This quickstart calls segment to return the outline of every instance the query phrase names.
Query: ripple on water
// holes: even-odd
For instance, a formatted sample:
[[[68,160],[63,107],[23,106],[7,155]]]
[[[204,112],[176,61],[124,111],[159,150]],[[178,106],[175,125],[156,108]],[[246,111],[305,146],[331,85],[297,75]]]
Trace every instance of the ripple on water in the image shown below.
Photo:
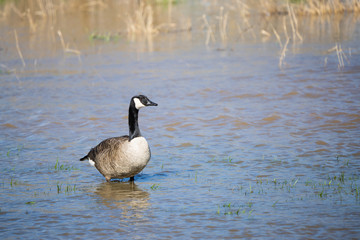
[[[86,46],[81,51],[81,66],[76,56],[69,55],[39,59],[38,70],[26,69],[35,67],[26,58],[27,66],[23,71],[1,75],[0,118],[0,194],[0,235],[6,238],[87,238],[183,238],[207,238],[212,239],[233,238],[356,238],[359,234],[359,160],[360,153],[359,70],[351,65],[348,69],[338,70],[337,63],[330,66],[331,58],[337,59],[337,55],[327,55],[329,62],[326,70],[317,63],[323,61],[324,55],[315,51],[307,52],[304,48],[317,49],[317,44],[305,42],[298,46],[299,54],[289,50],[286,57],[287,65],[282,69],[278,69],[278,51],[273,42],[251,42],[251,46],[237,41],[228,45],[231,50],[216,51],[212,42],[205,47],[203,38],[197,39],[192,31],[176,34],[161,34],[152,36],[153,52],[143,52],[149,39],[132,42],[121,38],[116,42],[86,41]],[[77,160],[104,138],[127,134],[127,111],[129,98],[141,91],[160,105],[156,108],[140,110],[139,124],[151,147],[152,159],[133,184],[126,182],[107,183],[95,168]],[[20,46],[28,55],[30,46],[21,41]],[[350,64],[358,62],[358,54],[354,52]],[[191,43],[181,40],[193,35]],[[347,30],[347,16],[341,22]],[[56,169],[56,163],[66,167]],[[175,4],[173,11],[183,4]],[[77,32],[66,34],[65,39]],[[85,21],[73,21],[77,25]],[[173,42],[174,35],[180,41]]]

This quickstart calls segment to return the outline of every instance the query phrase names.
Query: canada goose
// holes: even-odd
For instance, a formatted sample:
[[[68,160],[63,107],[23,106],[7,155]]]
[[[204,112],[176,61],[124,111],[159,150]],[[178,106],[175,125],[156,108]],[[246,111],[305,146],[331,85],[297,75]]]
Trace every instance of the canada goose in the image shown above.
[[[105,178],[108,182],[114,179],[130,178],[130,181],[134,181],[134,176],[143,170],[149,161],[151,156],[150,149],[146,140],[141,134],[138,124],[138,113],[140,108],[148,106],[157,106],[157,104],[151,101],[145,95],[138,95],[131,98],[128,115],[129,135],[118,137],[109,138],[103,141],[89,151],[87,155],[80,159],[80,161],[88,160],[91,165],[96,167],[98,170]]]

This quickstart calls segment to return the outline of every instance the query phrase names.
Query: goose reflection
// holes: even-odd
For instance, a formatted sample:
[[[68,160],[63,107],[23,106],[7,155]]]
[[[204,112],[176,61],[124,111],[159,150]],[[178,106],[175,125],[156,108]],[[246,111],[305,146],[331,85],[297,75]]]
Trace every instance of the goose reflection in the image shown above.
[[[122,182],[115,183],[113,182],[105,182],[101,183],[96,189],[94,193],[101,197],[100,200],[102,204],[111,209],[121,209],[122,211],[123,217],[130,218],[137,217],[141,217],[143,211],[147,209],[150,205],[149,201],[150,195],[148,192],[144,191],[138,187],[135,183],[131,182],[122,183]]]

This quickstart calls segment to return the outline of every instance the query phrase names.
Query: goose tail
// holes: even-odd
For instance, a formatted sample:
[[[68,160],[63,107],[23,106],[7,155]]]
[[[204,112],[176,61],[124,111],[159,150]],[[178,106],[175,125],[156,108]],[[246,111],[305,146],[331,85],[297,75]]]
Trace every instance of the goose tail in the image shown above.
[[[81,158],[80,157],[80,161],[88,160],[89,158],[87,154],[86,156],[85,156]]]

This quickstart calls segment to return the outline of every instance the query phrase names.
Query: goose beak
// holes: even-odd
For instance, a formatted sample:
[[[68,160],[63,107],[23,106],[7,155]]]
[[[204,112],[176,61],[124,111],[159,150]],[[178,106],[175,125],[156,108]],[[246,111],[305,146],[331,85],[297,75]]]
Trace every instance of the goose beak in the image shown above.
[[[147,106],[157,106],[158,104],[154,102],[153,102],[150,100],[149,99],[146,105]]]

